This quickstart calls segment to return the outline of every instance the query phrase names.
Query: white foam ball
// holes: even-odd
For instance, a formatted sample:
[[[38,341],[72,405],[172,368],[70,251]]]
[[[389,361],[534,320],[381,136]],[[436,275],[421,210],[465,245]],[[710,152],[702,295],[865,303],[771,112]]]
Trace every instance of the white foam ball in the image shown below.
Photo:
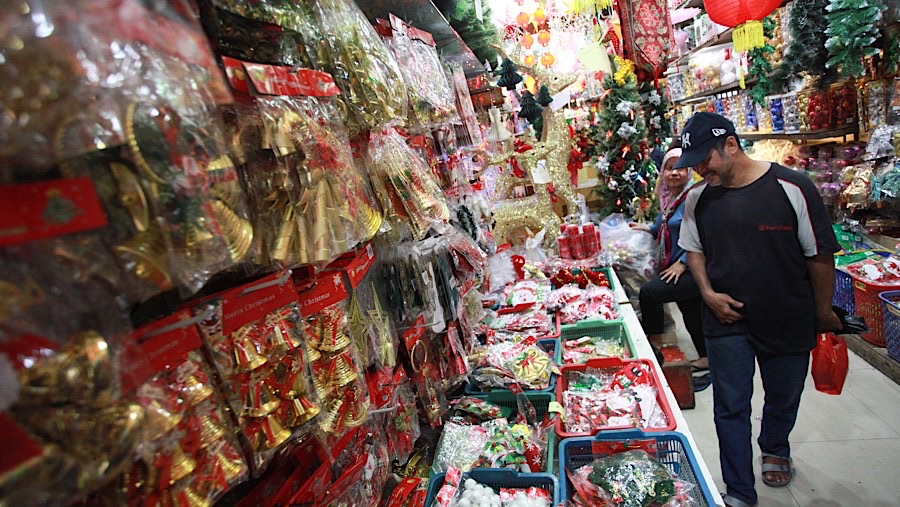
[[[724,85],[732,83],[736,81],[737,81],[737,75],[733,72],[729,72],[731,73],[726,73],[721,76],[720,81],[721,85]]]

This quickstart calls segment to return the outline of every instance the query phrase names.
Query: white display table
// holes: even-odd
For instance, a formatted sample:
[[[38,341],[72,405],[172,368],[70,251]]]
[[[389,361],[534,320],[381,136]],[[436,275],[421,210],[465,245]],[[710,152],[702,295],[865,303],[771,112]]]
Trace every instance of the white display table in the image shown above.
[[[688,441],[700,467],[700,472],[705,480],[712,495],[717,501],[717,505],[724,506],[718,489],[712,479],[708,468],[697,447],[696,443],[680,409],[673,393],[663,375],[662,370],[644,333],[635,311],[628,302],[627,297],[623,300],[617,297],[624,318],[624,322],[629,332],[635,347],[635,352],[639,358],[649,359],[653,362],[659,373],[665,395],[675,417],[677,424],[676,431],[684,435]],[[622,287],[614,273],[615,284],[617,289]]]

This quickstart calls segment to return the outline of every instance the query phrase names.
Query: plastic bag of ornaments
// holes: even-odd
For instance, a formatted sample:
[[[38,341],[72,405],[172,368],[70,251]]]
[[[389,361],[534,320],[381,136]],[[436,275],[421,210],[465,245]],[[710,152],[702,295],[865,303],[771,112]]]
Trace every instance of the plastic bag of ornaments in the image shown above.
[[[423,239],[434,221],[440,223],[449,221],[450,214],[445,195],[431,172],[427,163],[409,147],[402,136],[394,128],[386,131],[371,134],[368,149],[371,170],[370,174],[376,194],[388,221],[395,230],[392,234],[396,241],[411,238],[417,240]]]
[[[354,163],[347,134],[340,120],[342,114],[334,97],[340,92],[328,74],[305,69],[295,69],[242,62],[228,58],[225,62],[233,85],[241,74],[249,77],[249,84],[246,80],[238,86],[253,90],[262,125],[262,138],[254,142],[275,152],[275,173],[247,174],[246,179],[264,181],[247,185],[270,193],[254,197],[258,213],[266,216],[269,223],[275,226],[266,247],[270,260],[284,266],[313,263],[324,264],[353,248],[358,242],[371,238],[380,229],[382,217],[368,191],[368,185]]]
[[[668,416],[659,404],[657,388],[651,374],[652,366],[645,362],[637,361],[626,363],[622,366],[597,367],[603,360],[595,362],[588,362],[586,367],[565,371],[567,385],[562,402],[566,412],[565,427],[568,432],[592,434],[601,428],[619,429],[636,427],[641,428],[661,428],[670,423]]]
[[[609,455],[577,469],[566,472],[567,478],[571,481],[575,491],[574,497],[571,503],[575,507],[601,505],[629,507],[638,507],[646,505],[657,505],[661,507],[696,507],[697,503],[690,495],[690,491],[696,487],[692,484],[678,479],[666,466],[643,449],[634,449]]]
[[[409,26],[391,13],[388,20],[379,20],[378,27],[384,37],[385,42],[396,61],[406,84],[413,115],[419,127],[428,128],[449,122],[458,117],[455,111],[455,97],[446,76],[443,65],[435,48],[435,41],[430,33]]]
[[[189,310],[183,310],[137,329],[132,336],[134,347],[122,362],[132,369],[132,378],[122,387],[129,392],[128,398],[145,409],[146,416],[142,443],[130,466],[109,485],[94,494],[88,503],[156,505],[178,504],[187,499],[211,504],[237,484],[248,479],[249,469],[237,437],[237,430],[223,409],[224,404],[211,381],[212,375],[201,352],[202,341],[196,324],[205,316],[193,316]]]
[[[511,488],[494,487],[483,484],[454,468],[450,468],[444,477],[444,484],[438,492],[431,506],[438,507],[550,507],[554,499],[552,492],[541,487]]]
[[[9,35],[21,46],[7,57],[0,73],[9,85],[2,99],[13,122],[0,130],[5,181],[35,181],[52,171],[67,177],[87,176],[94,181],[110,223],[101,233],[104,242],[116,255],[125,275],[118,287],[133,303],[177,286],[190,293],[200,288],[212,274],[230,266],[230,259],[210,206],[207,167],[223,152],[214,103],[229,99],[213,58],[197,26],[174,9],[150,12],[139,2],[125,0],[112,9],[95,1],[35,6],[9,14],[16,29]],[[143,20],[141,40],[134,37],[133,19]],[[185,40],[191,43],[175,47],[168,40]],[[38,96],[28,90],[42,90]]]
[[[310,39],[316,41],[318,64],[333,76],[352,114],[349,126],[351,134],[366,130],[376,131],[388,125],[401,125],[405,122],[408,101],[406,87],[398,65],[391,53],[360,9],[350,0],[325,0],[312,3],[311,8],[315,17],[317,33]]]
[[[498,341],[472,351],[470,361],[476,364],[469,377],[479,389],[487,391],[498,388],[507,388],[514,383],[527,390],[541,390],[550,387],[552,376],[560,372],[555,362],[555,349],[547,350],[545,344],[530,336],[523,340],[515,341]]]
[[[195,305],[194,313],[204,318],[198,323],[206,348],[223,383],[224,394],[247,444],[252,451],[251,465],[254,475],[261,473],[277,451],[293,437],[298,437],[315,429],[322,430],[321,419],[313,420],[322,410],[319,392],[309,385],[310,369],[314,362],[314,351],[308,345],[300,318],[297,293],[288,271],[271,275],[254,282],[223,292]]]
[[[0,248],[0,291],[3,295],[0,304],[0,431],[14,445],[5,452],[0,478],[0,502],[12,505],[63,504],[78,498],[102,485],[107,478],[126,467],[141,441],[145,415],[144,408],[121,395],[121,382],[130,378],[130,368],[119,368],[129,342],[124,338],[132,329],[115,286],[108,283],[101,268],[116,267],[107,251],[92,242],[83,243],[81,233]]]

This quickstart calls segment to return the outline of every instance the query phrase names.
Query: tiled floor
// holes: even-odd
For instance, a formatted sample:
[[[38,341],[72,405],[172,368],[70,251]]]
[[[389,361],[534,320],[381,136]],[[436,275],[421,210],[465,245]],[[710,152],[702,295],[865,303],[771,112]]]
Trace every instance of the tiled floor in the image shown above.
[[[787,488],[776,489],[764,485],[758,472],[756,485],[760,507],[900,507],[900,387],[851,351],[849,372],[842,395],[832,396],[815,391],[810,377],[804,392],[797,423],[791,437],[792,453],[797,472],[795,479]],[[696,409],[682,411],[701,453],[721,491],[725,491],[719,466],[718,445],[713,419],[712,388],[696,394]],[[758,434],[763,397],[760,379],[757,373],[752,401],[756,471],[760,462],[755,440]],[[680,347],[689,357],[696,358],[696,353],[673,305]]]

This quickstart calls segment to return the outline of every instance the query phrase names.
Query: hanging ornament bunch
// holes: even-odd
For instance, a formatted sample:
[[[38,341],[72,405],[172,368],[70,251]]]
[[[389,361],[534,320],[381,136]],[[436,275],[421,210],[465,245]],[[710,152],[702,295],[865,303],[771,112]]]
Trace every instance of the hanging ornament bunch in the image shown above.
[[[828,25],[825,33],[828,37],[824,45],[828,52],[827,68],[836,68],[842,78],[859,78],[865,74],[865,60],[878,54],[880,50],[874,45],[880,36],[878,24],[881,18],[884,7],[879,0],[830,0],[826,8]]]

